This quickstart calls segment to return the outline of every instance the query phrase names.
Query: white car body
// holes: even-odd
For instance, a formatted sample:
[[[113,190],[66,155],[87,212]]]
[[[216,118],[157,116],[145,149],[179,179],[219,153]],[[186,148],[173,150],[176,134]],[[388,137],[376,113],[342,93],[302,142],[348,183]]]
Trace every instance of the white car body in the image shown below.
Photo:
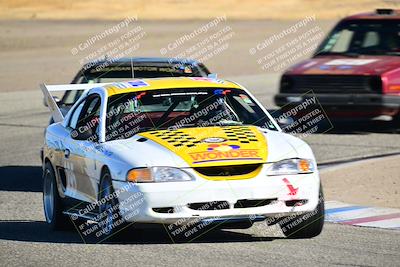
[[[131,88],[129,83],[117,83],[108,85],[76,85],[46,86],[42,87],[56,123],[47,127],[44,146],[44,164],[49,161],[54,169],[65,171],[64,182],[60,171],[56,171],[57,188],[61,198],[69,198],[86,203],[95,203],[98,199],[101,173],[106,166],[111,173],[113,190],[120,192],[118,196],[119,208],[125,221],[130,222],[166,224],[177,224],[180,220],[191,219],[216,222],[220,221],[248,219],[261,220],[271,217],[282,217],[303,214],[315,210],[319,202],[320,180],[313,152],[305,142],[293,136],[283,133],[268,112],[257,102],[277,130],[271,130],[254,126],[216,126],[202,128],[201,132],[197,129],[181,129],[181,131],[194,135],[200,133],[204,136],[198,139],[214,141],[214,137],[228,142],[226,135],[240,128],[251,136],[255,135],[254,147],[260,150],[251,154],[239,150],[249,143],[241,144],[236,141],[240,155],[251,156],[265,153],[265,157],[255,159],[250,157],[237,159],[217,158],[222,155],[237,156],[234,152],[215,153],[208,151],[196,156],[202,159],[210,157],[210,161],[196,162],[188,160],[189,148],[174,150],[160,137],[155,136],[159,131],[141,132],[127,139],[106,141],[105,135],[107,112],[107,100],[111,92],[115,93],[119,90],[146,90],[147,88]],[[71,137],[72,129],[67,125],[75,110],[86,97],[97,93],[101,98],[100,116],[97,141],[76,140]],[[143,183],[133,183],[127,180],[127,173],[134,168],[146,168],[156,166],[166,166],[182,169],[195,179],[191,181]],[[174,88],[200,87],[233,88],[244,91],[254,99],[246,89],[235,83],[220,80],[216,82],[212,79],[194,80],[190,78],[168,78],[166,79],[143,79],[148,88]],[[256,163],[260,165],[252,176],[246,175],[208,177],[196,171],[197,166],[217,167],[232,164],[239,165]],[[88,89],[64,118],[58,112],[49,95],[49,91],[55,90]],[[271,165],[282,160],[299,158],[309,160],[315,167],[314,171],[300,174],[272,175],[267,174]],[[227,206],[220,209],[191,208],[193,203],[211,203],[222,203]],[[132,196],[140,196],[141,200],[140,204],[133,207],[131,202]],[[84,218],[87,212],[71,210],[65,214],[75,213]],[[167,212],[156,212],[157,208],[173,208]],[[247,203],[254,203],[247,207],[239,207],[237,203]],[[255,201],[267,201],[265,205],[254,205]],[[174,133],[179,130],[164,130],[164,134]],[[137,209],[135,213],[130,212],[132,208]]]

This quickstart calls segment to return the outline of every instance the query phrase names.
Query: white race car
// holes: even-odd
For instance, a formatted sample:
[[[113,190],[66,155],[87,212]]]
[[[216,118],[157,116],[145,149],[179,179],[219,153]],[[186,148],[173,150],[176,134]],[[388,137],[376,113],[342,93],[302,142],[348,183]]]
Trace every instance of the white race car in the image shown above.
[[[143,79],[107,84],[40,85],[55,122],[47,127],[44,146],[43,174],[44,178],[43,200],[46,220],[55,230],[78,218],[88,219],[95,226],[96,235],[110,236],[128,223],[165,225],[166,229],[177,233],[188,229],[188,225],[216,225],[221,228],[248,228],[256,221],[268,219],[268,224],[279,223],[287,237],[310,238],[320,234],[324,221],[324,206],[319,176],[313,152],[306,143],[296,137],[283,133],[272,117],[246,89],[234,82],[204,77],[183,77],[177,78]],[[50,94],[52,90],[84,90],[84,93],[64,118]]]

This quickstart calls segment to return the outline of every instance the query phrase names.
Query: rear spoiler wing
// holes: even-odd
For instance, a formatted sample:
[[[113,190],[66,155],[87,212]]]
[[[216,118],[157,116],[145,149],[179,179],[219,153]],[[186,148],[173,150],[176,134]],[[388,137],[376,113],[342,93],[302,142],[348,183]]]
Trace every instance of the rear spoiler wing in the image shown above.
[[[44,96],[44,99],[47,104],[48,108],[49,108],[54,121],[55,122],[59,122],[63,121],[64,117],[57,104],[50,92],[59,91],[83,90],[86,90],[91,89],[96,87],[100,87],[109,84],[107,83],[90,83],[88,84],[72,84],[52,85],[40,84],[40,87]]]

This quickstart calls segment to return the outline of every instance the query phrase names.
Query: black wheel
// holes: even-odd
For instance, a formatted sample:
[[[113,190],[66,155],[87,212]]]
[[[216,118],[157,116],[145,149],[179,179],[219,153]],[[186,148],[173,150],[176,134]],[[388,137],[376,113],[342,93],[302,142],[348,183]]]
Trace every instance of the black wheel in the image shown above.
[[[297,216],[283,218],[278,222],[281,227],[284,234],[287,238],[295,238],[293,239],[302,238],[312,238],[319,235],[323,229],[324,221],[324,201],[322,187],[320,185],[319,201],[317,206],[315,210],[311,212]]]
[[[98,197],[98,200],[100,204],[99,208],[100,216],[100,220],[98,223],[101,230],[100,235],[96,237],[103,240],[112,237],[116,237],[116,235],[121,229],[124,224],[124,221],[119,211],[119,205],[117,197],[114,194],[114,190],[112,184],[112,180],[109,171],[104,171],[101,178]]]
[[[46,221],[50,226],[52,230],[65,230],[70,228],[71,224],[69,218],[63,214],[63,207],[61,199],[58,192],[56,180],[54,171],[52,165],[47,161],[43,174],[43,202],[44,210]]]
[[[400,114],[396,114],[398,115],[394,116],[392,122],[391,122],[394,129],[396,130],[400,130]]]

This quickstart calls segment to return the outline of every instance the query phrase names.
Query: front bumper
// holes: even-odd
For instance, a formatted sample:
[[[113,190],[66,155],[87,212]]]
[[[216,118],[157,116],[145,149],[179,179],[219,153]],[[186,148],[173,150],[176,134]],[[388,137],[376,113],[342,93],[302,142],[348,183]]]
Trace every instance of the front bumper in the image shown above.
[[[400,113],[400,96],[373,94],[314,94],[318,102],[329,116],[334,117],[366,117],[371,118],[383,115],[394,116]],[[297,105],[303,101],[303,96],[300,94],[280,93],[275,96],[275,104],[281,107],[285,106],[289,108]],[[309,98],[310,94],[306,97]],[[314,108],[320,107],[319,105]]]
[[[114,190],[127,190],[119,194],[118,198],[120,211],[125,220],[129,222],[148,223],[173,224],[183,220],[193,219],[202,221],[209,220],[216,222],[226,220],[239,220],[246,218],[264,219],[268,217],[283,217],[313,211],[318,203],[320,181],[318,173],[296,175],[274,176],[266,176],[265,171],[261,171],[255,178],[241,180],[228,180],[220,181],[208,180],[200,177],[191,169],[190,172],[196,177],[196,181],[186,182],[148,183],[133,184],[127,182],[113,181]]]

